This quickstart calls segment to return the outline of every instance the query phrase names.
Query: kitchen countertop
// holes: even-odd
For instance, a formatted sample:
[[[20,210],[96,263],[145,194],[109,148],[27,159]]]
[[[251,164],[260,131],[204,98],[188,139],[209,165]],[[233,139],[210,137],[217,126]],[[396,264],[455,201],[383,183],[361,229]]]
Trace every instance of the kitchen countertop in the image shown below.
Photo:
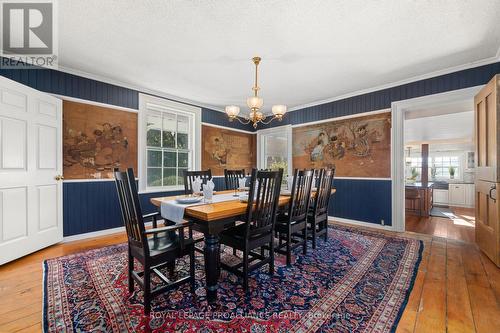
[[[420,182],[415,182],[417,183],[405,183],[405,187],[410,187],[421,188],[432,188],[433,184],[432,182],[428,182],[426,187]]]

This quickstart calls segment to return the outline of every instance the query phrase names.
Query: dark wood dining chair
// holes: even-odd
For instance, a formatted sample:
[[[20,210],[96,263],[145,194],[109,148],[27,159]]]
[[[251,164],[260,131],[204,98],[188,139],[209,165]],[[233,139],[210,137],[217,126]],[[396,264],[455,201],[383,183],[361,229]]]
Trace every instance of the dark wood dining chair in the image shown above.
[[[252,169],[251,181],[245,217],[242,223],[225,231],[221,235],[221,243],[238,250],[242,251],[242,261],[235,265],[231,266],[221,262],[221,267],[243,278],[243,286],[246,293],[248,290],[248,278],[250,272],[263,266],[269,263],[269,274],[274,274],[274,236],[273,236],[283,170],[275,171],[259,171]],[[253,251],[265,246],[269,249],[267,257],[262,249],[260,253]],[[251,265],[255,260],[257,262]]]
[[[321,169],[319,172],[319,179],[316,193],[314,198],[312,201],[313,203],[308,216],[308,232],[312,241],[312,248],[316,249],[317,237],[323,236],[325,241],[327,241],[328,235],[328,211],[335,172],[335,168],[330,169]]]
[[[151,308],[151,299],[158,295],[186,283],[190,283],[192,292],[194,293],[195,283],[195,266],[194,243],[191,237],[185,237],[184,231],[187,228],[191,235],[191,224],[187,222],[170,226],[160,227],[155,226],[151,229],[145,229],[144,222],[133,171],[130,167],[126,172],[114,171],[115,182],[123,219],[128,239],[128,276],[129,292],[134,292],[134,282],[138,284],[144,292],[144,313],[149,315]],[[189,275],[174,281],[169,280],[160,270],[165,267],[171,270],[175,269],[175,260],[187,255],[190,257],[190,264]],[[151,273],[155,273],[163,283],[153,289],[151,285]],[[135,258],[142,265],[143,271],[134,270],[134,262]]]
[[[234,190],[238,188],[239,186],[239,179],[245,178],[245,171],[244,169],[238,170],[232,170],[224,169],[225,185],[226,190]]]
[[[275,250],[278,253],[286,255],[286,261],[287,265],[291,265],[291,254],[293,249],[302,246],[304,255],[307,253],[307,218],[310,202],[312,184],[314,177],[314,170],[301,170],[295,169],[293,183],[291,191],[291,199],[287,211],[278,215],[275,229],[278,236],[279,243]]]
[[[196,177],[200,177],[200,180],[201,178],[203,184],[206,184],[208,180],[212,179],[212,176],[211,169],[207,169],[209,170],[197,171],[184,171],[183,177],[184,179],[185,194],[187,195],[193,193],[192,186],[192,184]]]

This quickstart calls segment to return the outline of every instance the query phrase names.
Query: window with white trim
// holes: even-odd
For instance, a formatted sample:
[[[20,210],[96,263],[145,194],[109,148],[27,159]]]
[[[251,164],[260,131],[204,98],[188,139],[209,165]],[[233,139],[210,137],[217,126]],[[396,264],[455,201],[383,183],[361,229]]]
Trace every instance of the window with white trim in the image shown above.
[[[258,168],[275,170],[280,168],[284,169],[283,181],[286,181],[286,176],[292,173],[292,129],[290,125],[286,125],[269,129],[259,130],[257,134],[258,160],[257,159]]]
[[[147,96],[141,96],[141,124],[140,129],[142,156],[140,163],[140,188],[144,191],[157,191],[178,189],[183,187],[183,171],[192,170],[198,166],[199,162],[198,154],[200,153],[199,137],[200,119],[201,110],[187,105]]]

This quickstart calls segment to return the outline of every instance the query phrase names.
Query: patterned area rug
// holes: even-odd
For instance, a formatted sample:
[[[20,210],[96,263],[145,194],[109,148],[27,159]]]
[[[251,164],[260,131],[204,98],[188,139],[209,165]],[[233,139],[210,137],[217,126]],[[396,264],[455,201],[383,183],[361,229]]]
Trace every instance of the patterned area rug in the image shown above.
[[[143,317],[142,294],[138,287],[132,295],[128,294],[126,244],[116,245],[49,260],[44,263],[44,332],[78,331],[83,332],[284,332],[385,332],[394,331],[406,304],[415,279],[423,247],[421,241],[384,235],[351,228],[335,226],[329,228],[329,238],[327,242],[320,240],[316,250],[309,249],[308,254],[304,255],[297,249],[292,267],[286,267],[284,257],[277,257],[275,276],[268,276],[266,266],[251,275],[249,295],[245,296],[238,278],[225,271],[221,272],[219,287],[219,301],[217,307],[209,307],[205,298],[203,256],[197,253],[197,284],[196,295],[191,294],[188,284],[153,299],[151,316]],[[188,260],[178,262],[175,274],[187,274]],[[230,249],[223,249],[223,261],[235,260]]]

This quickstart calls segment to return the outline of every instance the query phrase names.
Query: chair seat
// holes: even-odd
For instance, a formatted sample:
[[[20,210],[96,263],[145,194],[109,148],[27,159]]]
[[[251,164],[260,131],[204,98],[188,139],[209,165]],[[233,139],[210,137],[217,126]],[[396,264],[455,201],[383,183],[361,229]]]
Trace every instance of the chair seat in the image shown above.
[[[288,214],[285,214],[277,216],[275,227],[275,230],[279,232],[279,231],[284,230],[288,230],[289,221],[288,218]],[[293,228],[302,225],[306,223],[306,220],[302,220],[300,221],[291,221],[289,225]]]
[[[154,257],[159,256],[168,252],[170,253],[179,251],[181,249],[180,245],[180,241],[179,237],[177,233],[162,232],[157,234],[156,237],[152,237],[148,238],[148,242],[150,251],[150,256]],[[193,239],[184,239],[184,246],[187,250],[193,245],[194,241]]]
[[[245,246],[245,235],[247,226],[245,222],[238,225],[230,228],[221,233],[221,243],[240,250],[243,250]],[[262,234],[255,234],[248,238],[249,249],[255,248],[259,246],[263,243],[268,242],[272,239],[273,235],[270,233],[264,233]]]

